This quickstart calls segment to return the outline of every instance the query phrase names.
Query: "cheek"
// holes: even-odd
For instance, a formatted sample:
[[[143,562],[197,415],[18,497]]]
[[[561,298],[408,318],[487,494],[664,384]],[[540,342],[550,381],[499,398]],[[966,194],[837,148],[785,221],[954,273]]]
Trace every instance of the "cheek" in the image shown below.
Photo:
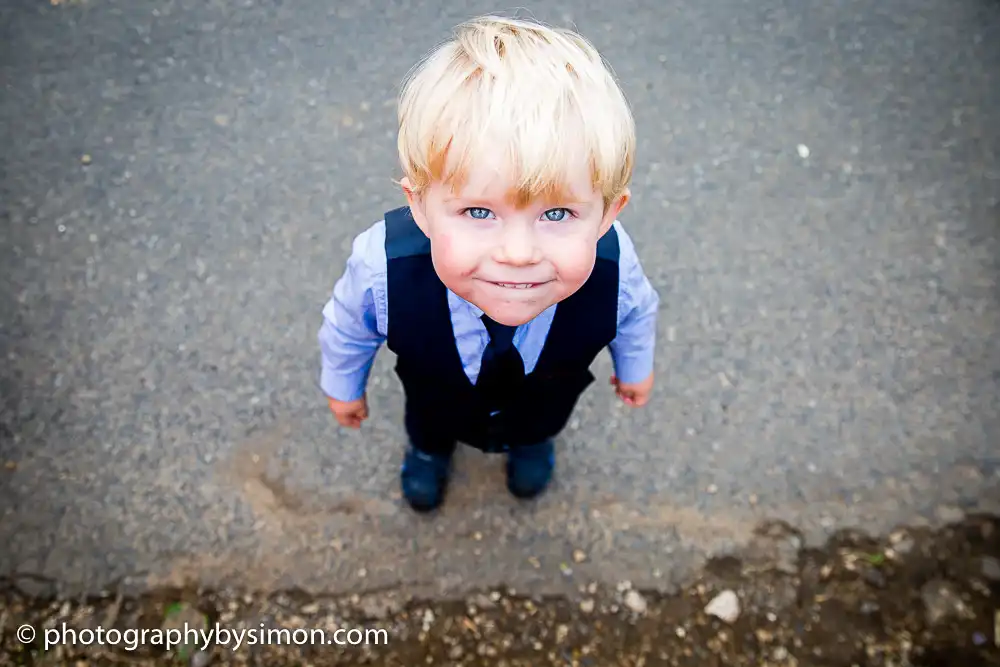
[[[596,246],[590,239],[564,239],[557,243],[552,245],[548,256],[555,268],[561,281],[572,284],[581,284],[587,280],[593,269],[596,255]]]
[[[476,267],[476,255],[468,239],[459,234],[450,231],[446,231],[432,236],[432,258],[438,272],[451,278],[468,276]]]

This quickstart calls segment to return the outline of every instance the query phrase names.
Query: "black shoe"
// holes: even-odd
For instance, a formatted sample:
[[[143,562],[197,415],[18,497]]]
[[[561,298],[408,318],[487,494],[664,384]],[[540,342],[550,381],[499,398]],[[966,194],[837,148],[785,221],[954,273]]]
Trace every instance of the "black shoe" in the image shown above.
[[[507,485],[510,492],[515,496],[522,499],[530,499],[542,493],[546,488],[551,480],[555,464],[554,442],[550,439],[536,445],[517,447],[512,447],[507,460]]]
[[[406,452],[401,471],[401,481],[402,493],[412,508],[419,512],[428,512],[437,508],[443,502],[450,472],[451,458],[446,456],[429,454],[411,447]]]

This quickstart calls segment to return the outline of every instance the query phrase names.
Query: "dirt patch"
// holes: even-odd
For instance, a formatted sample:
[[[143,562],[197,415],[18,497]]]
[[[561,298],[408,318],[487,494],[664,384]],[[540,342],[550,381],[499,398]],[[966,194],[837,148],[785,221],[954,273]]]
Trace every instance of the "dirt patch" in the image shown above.
[[[638,590],[625,580],[612,589],[583,584],[575,597],[541,598],[508,589],[478,591],[462,600],[434,601],[404,599],[392,592],[330,599],[283,591],[263,598],[234,592],[161,589],[133,599],[110,595],[88,600],[37,599],[7,581],[0,606],[0,662],[17,665],[259,665],[263,666],[442,665],[686,666],[827,667],[917,667],[999,665],[1000,519],[977,515],[937,530],[904,527],[878,539],[849,531],[838,534],[821,549],[805,549],[797,531],[778,521],[759,526],[742,556],[715,560],[675,595]],[[34,630],[35,639],[22,643],[25,623]]]

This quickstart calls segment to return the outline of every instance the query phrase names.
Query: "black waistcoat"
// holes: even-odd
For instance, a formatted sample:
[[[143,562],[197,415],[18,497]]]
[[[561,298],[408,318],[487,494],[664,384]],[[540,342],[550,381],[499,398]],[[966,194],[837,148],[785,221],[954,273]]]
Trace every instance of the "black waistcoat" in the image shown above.
[[[523,388],[510,407],[497,414],[490,414],[465,372],[453,333],[447,290],[434,271],[428,239],[414,221],[407,206],[385,214],[387,267],[388,315],[387,347],[397,355],[396,370],[406,393],[408,429],[419,429],[424,436],[457,440],[488,452],[522,444],[531,444],[553,436],[564,428],[580,395],[595,379],[589,368],[598,353],[614,340],[617,330],[619,243],[614,226],[599,240],[595,265],[590,277],[578,291],[558,304],[547,338],[536,367],[528,374]]]

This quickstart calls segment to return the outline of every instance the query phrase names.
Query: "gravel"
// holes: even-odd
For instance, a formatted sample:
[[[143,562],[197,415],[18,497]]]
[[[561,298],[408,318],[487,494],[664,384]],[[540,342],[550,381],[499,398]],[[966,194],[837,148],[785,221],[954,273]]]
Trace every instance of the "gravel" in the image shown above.
[[[350,665],[582,666],[724,665],[766,667],[884,667],[948,665],[1000,665],[995,604],[1000,585],[988,575],[1000,550],[1000,517],[974,516],[939,529],[900,528],[881,540],[844,530],[820,548],[760,549],[761,541],[776,538],[775,524],[759,526],[757,545],[738,555],[715,559],[676,593],[638,589],[625,579],[614,586],[582,585],[579,598],[528,596],[503,588],[473,591],[463,598],[446,601],[394,598],[392,593],[326,598],[287,592],[263,596],[233,591],[156,590],[132,599],[110,593],[94,600],[32,599],[8,581],[0,610],[2,664],[67,665],[244,665],[339,667]],[[96,646],[84,630],[101,628],[148,631],[144,646]],[[56,634],[76,631],[79,644],[44,647],[45,627]],[[185,629],[224,630],[216,644],[184,634]],[[36,641],[24,646],[17,639],[24,623],[39,629]],[[169,651],[155,644],[158,631],[174,639]],[[320,646],[308,633],[322,631],[328,645]],[[787,585],[795,592],[790,603],[784,591]],[[247,631],[258,632],[256,644],[250,641]],[[787,565],[792,556],[797,564],[793,571]],[[761,552],[775,554],[769,562]]]

